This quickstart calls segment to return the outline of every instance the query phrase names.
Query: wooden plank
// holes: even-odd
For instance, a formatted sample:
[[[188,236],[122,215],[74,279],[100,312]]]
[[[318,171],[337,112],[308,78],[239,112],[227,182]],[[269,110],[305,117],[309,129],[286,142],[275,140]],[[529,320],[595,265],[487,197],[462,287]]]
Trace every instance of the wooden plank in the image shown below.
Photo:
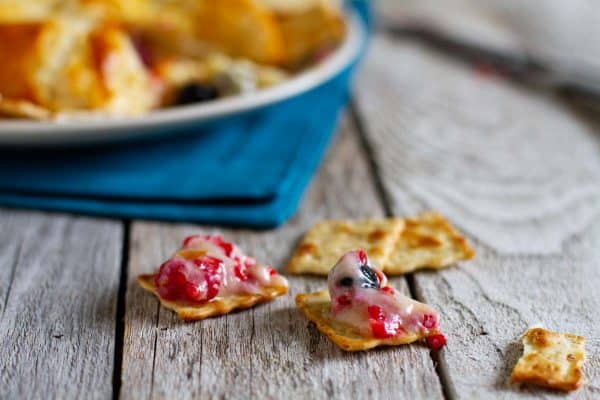
[[[138,274],[151,271],[174,250],[185,236],[194,232],[216,231],[212,228],[148,223],[134,223],[132,231],[131,258],[126,306],[122,398],[354,398],[441,398],[441,388],[427,349],[419,345],[354,354],[347,354],[338,349],[301,315],[294,303],[294,296],[299,292],[316,290],[325,286],[325,280],[317,278],[290,277],[291,294],[268,304],[243,312],[191,324],[182,323],[170,312],[159,308],[156,300],[142,291],[134,281]],[[265,232],[220,230],[258,258],[280,266],[285,265],[297,241],[306,229],[315,222],[324,218],[372,216],[382,215],[383,211],[374,189],[370,172],[359,147],[354,128],[346,121],[336,144],[306,198],[300,214],[282,229]],[[406,289],[403,279],[394,282]]]
[[[436,209],[445,214],[470,236],[478,251],[476,260],[438,273],[429,272],[414,274],[417,296],[441,310],[449,344],[442,353],[441,368],[450,398],[517,398],[545,396],[547,392],[514,388],[507,378],[521,352],[519,336],[530,325],[541,324],[550,329],[581,334],[588,338],[587,384],[573,398],[598,398],[600,393],[600,324],[597,320],[600,299],[598,266],[600,262],[600,159],[598,129],[594,121],[582,119],[556,100],[535,92],[519,88],[496,78],[479,75],[433,51],[409,42],[380,37],[375,40],[359,83],[357,108],[362,118],[393,212],[399,215],[413,214],[424,209]]]
[[[473,43],[485,48],[524,57],[532,57],[567,75],[583,76],[590,80],[598,80],[598,63],[600,48],[597,39],[600,35],[600,14],[595,3],[591,3],[586,0],[579,0],[566,2],[562,0],[535,0],[523,1],[517,0],[495,1],[465,0],[376,0],[378,13],[382,22],[390,23],[396,26],[410,24],[432,28],[468,43]]]
[[[122,224],[118,222],[51,214],[0,210],[0,329],[0,398],[7,399],[27,398],[32,399],[63,398],[106,398],[111,396],[115,337],[116,308],[123,234]]]

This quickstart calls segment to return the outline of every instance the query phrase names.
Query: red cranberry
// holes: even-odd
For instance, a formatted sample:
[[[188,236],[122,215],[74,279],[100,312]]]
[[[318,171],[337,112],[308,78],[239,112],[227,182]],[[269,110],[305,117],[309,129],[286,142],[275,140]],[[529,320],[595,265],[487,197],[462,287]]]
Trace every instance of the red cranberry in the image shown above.
[[[381,307],[376,305],[372,305],[368,307],[369,321],[371,327],[372,333],[375,338],[384,339],[392,337],[398,334],[400,328],[397,323],[390,322],[386,318]]]
[[[430,347],[434,350],[438,350],[445,346],[447,342],[446,337],[442,334],[438,334],[427,337],[427,342]]]
[[[334,313],[338,312],[342,309],[352,304],[352,298],[348,295],[341,295],[337,297],[336,297],[334,301],[333,311]]]
[[[368,307],[368,310],[369,318],[378,321],[383,321],[385,318],[383,311],[381,307],[377,305],[372,305]]]
[[[435,315],[429,314],[425,314],[422,319],[422,324],[426,329],[430,329],[434,328],[437,324],[437,319]]]
[[[337,298],[337,303],[342,306],[348,306],[352,304],[352,300],[350,296],[346,295],[342,295]]]
[[[384,339],[392,337],[395,335],[395,332],[383,321],[370,320],[370,322],[372,333],[375,338]]]
[[[357,253],[357,255],[361,264],[368,264],[368,258],[366,252],[363,250],[358,250]]]
[[[177,289],[178,288],[187,286],[186,270],[188,270],[186,263],[182,260],[169,260],[162,264],[158,272],[155,277],[155,285],[160,296],[168,300],[173,300],[177,299],[179,293]]]
[[[381,290],[387,294],[392,295],[392,296],[395,295],[395,291],[394,288],[390,287],[391,286],[387,286],[381,289]]]
[[[219,241],[218,246],[222,248],[224,252],[227,257],[231,257],[234,251],[234,245],[231,243],[223,241]]]
[[[179,258],[169,260],[163,264],[155,278],[155,282],[158,293],[162,298],[169,300],[180,300],[194,302],[206,302],[217,296],[222,283],[223,267],[222,261],[212,257],[202,257],[192,262]]]
[[[222,283],[223,269],[223,262],[217,258],[209,256],[205,256],[194,260],[194,264],[202,270],[207,283],[207,288],[206,301],[210,300],[218,295]]]
[[[200,235],[193,235],[186,237],[183,241],[182,246],[185,247],[189,246],[191,243],[191,242],[200,237]]]
[[[132,43],[138,55],[144,66],[148,68],[152,67],[153,62],[155,58],[154,52],[152,48],[146,40],[139,34],[131,34]]]
[[[246,281],[251,278],[250,277],[247,272],[246,266],[238,262],[238,263],[235,264],[234,269],[234,273],[237,278],[242,281]]]
[[[234,253],[235,247],[231,242],[227,242],[222,235],[193,235],[185,238],[182,244],[183,247],[187,247],[191,245],[195,240],[202,240],[210,242],[220,247],[224,252],[227,257],[235,257]]]
[[[271,267],[269,267],[269,275],[272,276],[278,275],[278,271],[275,269]]]

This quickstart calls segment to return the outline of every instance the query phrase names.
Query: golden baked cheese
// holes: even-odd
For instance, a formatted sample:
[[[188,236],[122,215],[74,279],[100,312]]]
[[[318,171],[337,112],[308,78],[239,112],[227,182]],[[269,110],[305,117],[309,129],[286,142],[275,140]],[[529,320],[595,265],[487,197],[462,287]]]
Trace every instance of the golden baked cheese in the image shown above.
[[[218,95],[225,96],[248,91],[235,88],[255,90],[281,82],[289,73],[318,61],[323,53],[340,43],[344,35],[344,25],[339,0],[97,0],[0,0],[0,94],[0,116],[39,118],[86,113],[118,115],[138,115],[158,107],[179,104],[176,97],[187,84],[214,85],[213,79],[224,77],[214,72],[213,60],[231,60],[218,64],[232,67],[224,75],[236,85],[232,91],[228,88]],[[250,77],[252,85],[240,84],[234,79],[236,74]],[[202,73],[206,64],[209,69],[209,74]]]
[[[94,21],[74,18],[56,18],[37,22],[9,23],[0,24],[0,54],[11,54],[0,66],[0,93],[3,99],[27,101],[54,112],[81,110],[99,111],[113,114],[134,115],[151,109],[158,101],[158,92],[154,90],[151,78],[141,62],[128,36],[118,27],[105,24],[97,25]]]

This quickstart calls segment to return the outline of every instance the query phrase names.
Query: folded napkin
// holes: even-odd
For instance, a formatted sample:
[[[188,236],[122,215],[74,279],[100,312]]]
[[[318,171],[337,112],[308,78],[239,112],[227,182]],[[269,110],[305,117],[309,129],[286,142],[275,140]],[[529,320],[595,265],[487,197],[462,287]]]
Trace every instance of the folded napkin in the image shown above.
[[[281,224],[293,215],[335,132],[339,115],[347,101],[354,63],[332,80],[302,95],[251,113],[240,115],[197,127],[189,126],[190,134],[178,134],[164,139],[99,147],[15,150],[0,148],[0,204],[8,206],[76,212],[119,217],[187,221],[257,227],[272,227]],[[367,2],[357,1],[357,8],[364,17],[368,17]]]

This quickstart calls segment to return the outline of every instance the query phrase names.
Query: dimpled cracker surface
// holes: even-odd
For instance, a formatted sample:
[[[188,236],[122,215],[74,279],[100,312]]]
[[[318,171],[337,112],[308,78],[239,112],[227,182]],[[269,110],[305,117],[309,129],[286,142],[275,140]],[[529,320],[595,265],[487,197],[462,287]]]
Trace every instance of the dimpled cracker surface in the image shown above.
[[[352,221],[348,220],[333,220],[320,222],[311,228],[297,248],[288,266],[288,272],[295,274],[304,274],[327,275],[330,270],[346,252],[358,249],[366,250],[374,265],[380,266],[384,264],[396,240],[404,225],[402,219],[365,219]]]
[[[524,347],[524,353],[515,366],[512,373],[512,382],[517,383],[528,383],[549,388],[565,391],[575,390],[580,387],[583,381],[583,375],[582,366],[585,359],[585,338],[572,334],[565,334],[549,331],[542,328],[532,328],[525,333],[522,340]]]
[[[383,265],[383,269],[386,274],[395,275],[407,273],[423,268],[430,268],[439,269],[450,265],[458,261],[474,258],[475,253],[466,240],[443,216],[435,212],[429,212],[413,218],[404,219],[404,229],[398,237],[391,252]]]
[[[153,293],[160,301],[164,307],[176,312],[182,320],[189,321],[194,321],[227,314],[236,309],[246,309],[258,304],[270,301],[279,296],[286,294],[288,290],[287,286],[266,287],[261,289],[261,293],[255,294],[242,295],[223,297],[218,297],[204,304],[197,304],[182,302],[177,302],[161,299],[157,292],[155,284],[155,274],[147,274],[138,277],[138,282],[144,289]]]
[[[380,346],[393,346],[411,343],[419,340],[425,337],[415,333],[408,334],[386,339],[366,338],[352,327],[338,321],[331,315],[331,303],[328,291],[314,292],[316,293],[299,294],[296,298],[296,303],[305,316],[317,326],[318,330],[327,336],[337,345],[342,349],[346,351],[359,351],[371,349]]]

